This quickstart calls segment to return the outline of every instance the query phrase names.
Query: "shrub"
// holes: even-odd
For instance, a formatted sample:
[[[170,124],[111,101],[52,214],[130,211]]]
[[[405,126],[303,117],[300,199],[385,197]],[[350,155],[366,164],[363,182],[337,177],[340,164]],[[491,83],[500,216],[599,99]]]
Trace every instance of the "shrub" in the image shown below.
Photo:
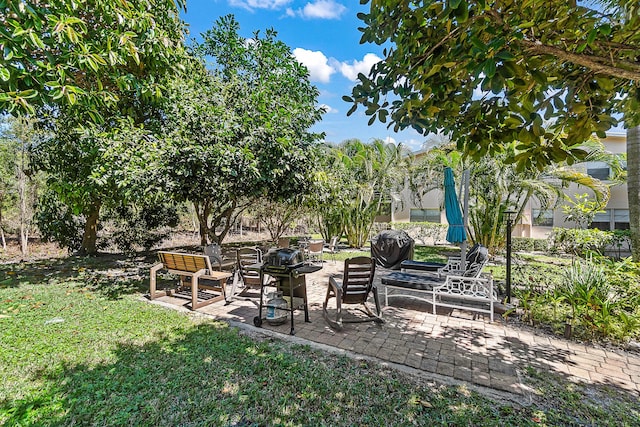
[[[604,254],[606,247],[614,242],[612,232],[595,229],[576,229],[554,228],[549,239],[549,247],[554,252],[562,252],[576,255],[584,257],[588,252],[594,251],[600,254]]]
[[[582,328],[579,332],[589,338],[601,337],[623,339],[627,336],[636,333],[638,325],[629,321],[631,313],[624,311],[624,299],[612,286],[605,267],[601,265],[597,265],[590,261],[579,261],[574,263],[566,273],[565,281],[558,287],[557,293],[571,308],[574,325]]]
[[[523,321],[534,323],[539,327],[552,329],[556,334],[563,334],[566,319],[570,319],[574,336],[584,339],[602,339],[621,342],[640,337],[640,264],[633,263],[629,258],[619,262],[603,256],[595,256],[588,261],[578,260],[570,266],[562,267],[554,264],[532,261],[516,265],[513,272],[514,296],[519,300]]]
[[[427,222],[394,222],[389,224],[390,228],[399,230],[403,230],[412,238],[417,241],[426,242],[430,240],[433,242],[441,241],[445,239],[448,225],[446,224]]]
[[[535,252],[533,251],[546,252],[548,249],[548,239],[537,239],[525,237],[516,237],[512,239],[512,250],[515,252],[521,251],[526,252]]]
[[[160,203],[154,206],[138,206],[124,205],[110,211],[105,216],[105,221],[108,221],[112,228],[110,236],[105,236],[122,252],[130,254],[135,252],[141,248],[147,251],[157,243],[168,236],[170,231],[169,227],[175,227],[178,222],[178,215],[176,207],[171,205],[164,205]]]

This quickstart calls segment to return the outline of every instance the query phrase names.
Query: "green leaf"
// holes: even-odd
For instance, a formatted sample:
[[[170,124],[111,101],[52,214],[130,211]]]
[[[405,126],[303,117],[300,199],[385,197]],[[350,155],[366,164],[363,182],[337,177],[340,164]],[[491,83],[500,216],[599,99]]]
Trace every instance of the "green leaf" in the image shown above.
[[[4,67],[0,67],[0,79],[5,82],[10,80],[11,75],[9,70],[8,69]]]
[[[498,58],[505,61],[512,61],[517,57],[510,52],[506,50],[502,50],[495,56]]]
[[[491,79],[495,75],[496,71],[496,64],[492,59],[488,59],[485,61],[485,65],[484,69],[485,75]]]
[[[614,88],[614,84],[613,80],[605,76],[602,76],[598,75],[600,76],[596,76],[596,81],[598,85],[599,86],[604,90],[608,91],[612,91]]]
[[[610,35],[611,33],[611,27],[608,23],[604,23],[606,24],[601,25],[598,29],[599,32],[604,35]]]
[[[4,52],[4,59],[7,61],[11,60],[13,58],[14,54],[13,50],[7,46],[5,46],[3,50]]]
[[[586,111],[587,108],[585,104],[579,103],[577,103],[572,106],[571,111],[576,114],[580,114]]]
[[[521,119],[517,117],[511,116],[512,117],[508,117],[505,121],[505,126],[509,128],[513,128],[514,129],[520,126],[522,123]]]
[[[532,138],[529,132],[526,128],[523,127],[520,131],[518,135],[518,139],[519,141],[525,143],[525,142],[529,142],[533,139]]]
[[[29,37],[32,43],[41,49],[42,49],[46,46],[44,44],[38,35],[34,32],[29,32]]]
[[[17,93],[17,95],[18,97],[28,99],[36,97],[38,94],[39,93],[35,90],[33,89],[29,89],[27,90],[21,91]]]

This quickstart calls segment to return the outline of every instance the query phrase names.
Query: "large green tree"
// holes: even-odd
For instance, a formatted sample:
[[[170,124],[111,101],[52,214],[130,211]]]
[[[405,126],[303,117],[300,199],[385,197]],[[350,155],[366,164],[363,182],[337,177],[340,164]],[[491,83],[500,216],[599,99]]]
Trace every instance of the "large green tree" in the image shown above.
[[[184,55],[183,40],[185,27],[178,14],[184,3],[180,0],[123,0],[115,2],[102,0],[62,0],[53,2],[30,1],[0,2],[0,43],[4,49],[4,61],[0,63],[0,109],[14,113],[38,116],[54,136],[38,148],[38,164],[49,176],[49,193],[43,198],[39,217],[47,235],[65,237],[57,240],[76,246],[73,227],[84,229],[78,248],[80,253],[95,254],[101,208],[115,206],[130,198],[130,192],[122,191],[123,183],[132,182],[138,173],[130,174],[132,166],[147,167],[149,163],[135,163],[136,154],[121,141],[122,135],[131,135],[131,142],[140,143],[140,156],[148,156],[153,145],[144,143],[163,118],[155,103],[162,97],[165,79],[180,70]],[[51,214],[65,211],[73,220],[55,222]],[[119,165],[126,169],[115,170]]]
[[[22,254],[26,255],[28,251],[28,243],[30,235],[33,230],[33,209],[43,182],[42,176],[34,171],[32,164],[31,151],[36,146],[45,138],[45,133],[37,127],[37,123],[33,118],[4,116],[0,120],[0,229],[4,225],[4,209],[15,214],[18,232],[18,239]],[[0,238],[4,247],[5,243],[4,232],[0,230]]]
[[[110,106],[120,100],[122,91],[135,91],[142,98],[154,98],[161,94],[162,88],[159,76],[180,65],[184,26],[178,15],[184,4],[184,0],[59,0],[55,1],[23,0],[0,0],[0,46],[3,50],[3,59],[0,63],[0,111],[34,114],[35,107],[43,105],[67,105],[82,104],[89,120],[101,121],[99,109]]]
[[[602,1],[594,3],[558,0],[458,0],[436,1],[371,0],[371,12],[359,15],[365,24],[361,41],[389,45],[384,51],[385,58],[373,67],[369,76],[359,75],[360,82],[346,100],[354,104],[351,113],[361,104],[373,120],[388,121],[397,129],[411,126],[423,133],[445,130],[466,153],[476,158],[501,151],[504,143],[518,141],[518,155],[508,160],[523,168],[533,166],[541,170],[550,164],[565,161],[570,163],[587,155],[580,146],[594,133],[601,136],[618,122],[618,114],[623,114],[625,126],[636,127],[640,120],[640,10],[635,0]],[[638,193],[636,176],[640,175],[640,148],[633,138],[629,138],[628,150],[630,207]],[[634,258],[640,261],[640,212],[634,206],[630,210]]]
[[[86,126],[82,131],[78,130],[73,119],[66,126],[59,117],[54,135],[36,147],[34,160],[38,169],[46,171],[48,192],[40,201],[38,220],[42,234],[47,239],[56,241],[83,255],[95,255],[98,250],[98,235],[101,213],[106,209],[112,209],[153,196],[154,191],[158,192],[152,171],[158,163],[159,152],[155,138],[146,130],[133,125],[130,118],[111,123],[109,130],[94,126]]]
[[[202,244],[208,241],[221,242],[240,215],[260,197],[277,202],[310,192],[314,146],[321,135],[310,132],[310,127],[320,119],[322,111],[317,105],[318,90],[310,84],[308,70],[295,60],[289,47],[277,38],[276,31],[256,32],[248,39],[240,35],[238,22],[230,15],[219,19],[212,29],[203,34],[203,42],[193,50],[200,59],[191,61],[189,75],[173,82],[170,102],[166,107],[167,125],[165,176],[167,187],[178,199],[193,203],[198,217]],[[206,70],[203,57],[212,59]]]

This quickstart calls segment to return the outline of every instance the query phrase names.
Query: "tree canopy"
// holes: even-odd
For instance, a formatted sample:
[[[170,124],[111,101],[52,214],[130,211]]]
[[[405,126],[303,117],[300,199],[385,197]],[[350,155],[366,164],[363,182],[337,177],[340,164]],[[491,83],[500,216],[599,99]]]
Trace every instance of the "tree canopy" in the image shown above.
[[[504,161],[516,163],[520,171],[533,167],[541,171],[548,165],[564,162],[571,164],[588,156],[581,146],[594,133],[601,137],[622,119],[627,128],[628,191],[633,259],[640,262],[640,100],[640,7],[636,0],[567,1],[563,0],[429,0],[423,1],[371,0],[370,13],[358,15],[365,23],[361,41],[388,45],[384,51],[385,58],[374,66],[368,76],[361,74],[351,96],[343,98],[353,104],[350,115],[362,104],[371,123],[375,120],[388,121],[396,130],[411,126],[423,134],[444,132],[456,141],[458,148],[476,159],[502,151],[506,144],[516,141],[518,153]]]
[[[142,98],[155,98],[162,93],[160,77],[180,64],[179,58],[183,51],[184,24],[179,19],[179,9],[184,6],[184,0],[62,0],[53,2],[0,0],[0,45],[3,51],[3,60],[0,64],[0,111],[33,114],[35,106],[60,104],[67,105],[81,104],[85,106],[91,120],[98,121],[102,118],[93,108],[100,106],[111,105],[119,100],[121,91],[134,91]]]
[[[209,240],[220,242],[240,214],[258,198],[274,201],[286,200],[309,192],[313,162],[313,147],[321,135],[309,131],[310,127],[320,119],[322,110],[316,106],[318,91],[310,82],[308,70],[295,60],[288,46],[277,39],[276,31],[269,29],[263,34],[257,31],[248,39],[240,35],[238,22],[230,15],[219,19],[212,29],[203,34],[203,42],[195,47],[194,52],[197,58],[189,64],[189,73],[173,82],[166,109],[166,152],[164,168],[167,187],[179,200],[193,202],[199,220],[202,244]],[[211,58],[211,63],[205,68],[204,58]]]
[[[638,125],[640,118],[640,62],[640,9],[634,0],[610,1],[606,13],[586,3],[561,0],[470,0],[427,1],[371,0],[371,12],[359,15],[365,24],[361,41],[387,45],[383,59],[372,68],[369,76],[359,75],[359,82],[345,100],[354,104],[350,114],[361,104],[372,120],[388,121],[397,130],[410,126],[423,133],[443,131],[457,141],[458,147],[477,158],[485,154],[499,152],[504,142],[518,141],[520,154],[513,160],[522,166],[532,165],[541,170],[548,164],[582,158],[587,154],[578,147],[594,133],[601,136],[618,122],[621,112],[627,125]]]

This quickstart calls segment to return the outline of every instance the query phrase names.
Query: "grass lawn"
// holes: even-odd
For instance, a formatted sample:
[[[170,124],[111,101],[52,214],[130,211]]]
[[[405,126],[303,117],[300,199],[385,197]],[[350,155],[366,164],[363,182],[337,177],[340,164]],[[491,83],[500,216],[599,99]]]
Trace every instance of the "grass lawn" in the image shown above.
[[[261,340],[241,334],[227,324],[189,315],[147,303],[139,295],[148,288],[148,266],[142,259],[111,258],[54,260],[0,266],[0,425],[164,425],[241,426],[302,425],[400,425],[487,425],[639,425],[639,402],[627,395],[562,382],[542,372],[528,371],[528,382],[539,396],[528,406],[492,400],[460,386],[454,387],[428,382],[388,368],[275,340]]]

